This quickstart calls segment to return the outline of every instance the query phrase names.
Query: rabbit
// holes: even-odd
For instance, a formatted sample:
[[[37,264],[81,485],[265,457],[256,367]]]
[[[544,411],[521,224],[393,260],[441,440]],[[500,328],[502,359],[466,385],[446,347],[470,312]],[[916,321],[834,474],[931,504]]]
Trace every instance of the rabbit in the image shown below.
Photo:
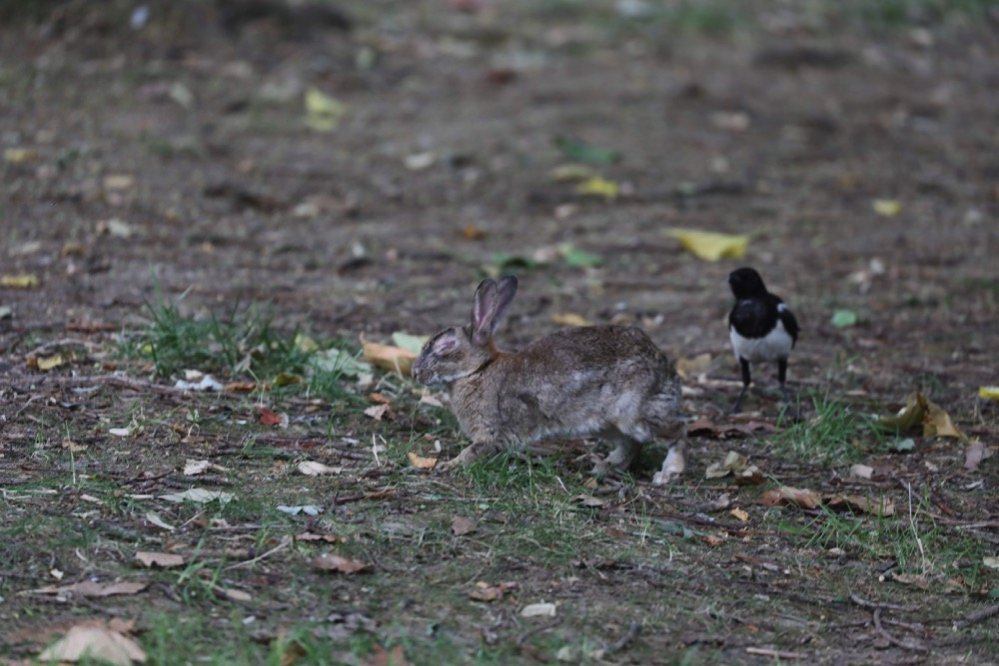
[[[672,363],[640,328],[613,325],[567,328],[536,340],[518,352],[499,350],[492,337],[517,292],[518,279],[509,274],[497,280],[485,279],[477,287],[469,325],[441,330],[427,341],[411,369],[414,380],[431,387],[447,387],[452,408],[462,431],[472,442],[454,458],[438,467],[447,470],[496,453],[511,444],[529,444],[552,436],[601,436],[616,441],[617,447],[593,469],[599,477],[612,470],[626,471],[646,441],[676,433],[684,420],[677,415],[682,391]]]

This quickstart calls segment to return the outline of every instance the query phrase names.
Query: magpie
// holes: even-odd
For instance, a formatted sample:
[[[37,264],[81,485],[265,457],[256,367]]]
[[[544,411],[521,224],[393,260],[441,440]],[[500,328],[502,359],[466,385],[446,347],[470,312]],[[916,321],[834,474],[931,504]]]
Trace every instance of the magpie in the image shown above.
[[[781,298],[768,291],[759,273],[752,268],[742,267],[730,273],[728,281],[736,301],[729,315],[729,333],[733,351],[741,367],[743,387],[731,411],[737,414],[751,382],[750,363],[777,361],[779,382],[784,399],[788,399],[786,380],[788,356],[795,345],[799,331],[798,321]]]

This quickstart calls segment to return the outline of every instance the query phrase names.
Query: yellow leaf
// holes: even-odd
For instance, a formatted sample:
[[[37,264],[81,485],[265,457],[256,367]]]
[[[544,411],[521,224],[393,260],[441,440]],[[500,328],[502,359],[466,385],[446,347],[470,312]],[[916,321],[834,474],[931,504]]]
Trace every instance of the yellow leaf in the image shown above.
[[[412,451],[408,453],[408,459],[413,466],[420,469],[432,469],[438,464],[438,458],[424,457],[417,454]]]
[[[922,425],[922,434],[926,437],[953,437],[965,441],[966,437],[953,423],[948,413],[919,392],[907,396],[905,405],[896,415],[879,418],[878,423],[881,427],[890,430],[896,430],[901,433]]]
[[[275,386],[281,387],[300,384],[304,381],[302,376],[294,373],[280,372],[275,378],[273,382]]]
[[[593,169],[585,165],[573,164],[564,164],[554,168],[550,173],[551,178],[556,181],[563,182],[570,182],[583,181],[599,177],[599,174]]]
[[[982,398],[989,399],[995,401],[999,401],[999,386],[981,386],[978,391],[978,396]]]
[[[744,510],[740,508],[734,508],[730,510],[730,514],[734,517],[741,522],[747,522],[749,518],[749,514]]]
[[[30,288],[39,285],[39,280],[37,276],[30,274],[20,274],[18,275],[6,275],[0,276],[0,286],[4,287],[21,288]]]
[[[594,176],[580,183],[576,189],[577,193],[589,196],[601,196],[609,201],[614,199],[620,194],[620,186],[616,183],[598,176]]]
[[[33,160],[37,157],[37,153],[35,150],[22,148],[7,148],[4,152],[4,157],[5,161],[15,164]]]
[[[703,353],[695,357],[685,357],[679,358],[676,362],[676,370],[682,379],[687,379],[706,372],[709,368],[712,361],[712,357],[710,353]]]
[[[389,371],[395,372],[401,376],[406,377],[410,375],[412,364],[418,355],[410,351],[399,347],[364,341],[362,337],[362,352],[364,359],[376,366]]]
[[[61,354],[56,354],[51,356],[37,358],[36,363],[37,368],[42,371],[47,371],[64,364],[65,360]]]
[[[296,334],[293,343],[296,349],[299,351],[307,353],[318,350],[318,345],[314,339],[306,335],[300,334]]]
[[[573,313],[556,313],[551,316],[552,323],[569,326],[586,326],[590,325],[590,322],[580,315]]]
[[[332,132],[337,126],[346,114],[347,109],[345,105],[332,97],[326,95],[315,88],[310,88],[305,95],[306,118],[305,123],[307,127],[316,131],[325,132]]]
[[[722,258],[738,258],[744,255],[748,245],[749,237],[745,235],[736,235],[684,229],[668,229],[667,234],[678,239],[683,247],[702,260],[711,261],[717,261]]]
[[[896,200],[882,199],[877,199],[872,202],[872,209],[879,215],[885,217],[893,217],[898,215],[902,211],[902,206],[900,202]]]

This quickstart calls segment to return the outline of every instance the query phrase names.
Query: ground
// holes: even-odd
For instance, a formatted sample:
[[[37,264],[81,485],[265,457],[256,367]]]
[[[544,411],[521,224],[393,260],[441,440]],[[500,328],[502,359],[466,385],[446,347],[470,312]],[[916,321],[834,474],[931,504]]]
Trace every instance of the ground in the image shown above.
[[[996,384],[999,224],[999,47],[996,6],[986,1],[612,3],[510,0],[322,3],[313,15],[300,4],[193,2],[35,2],[2,6],[0,220],[0,654],[13,663],[29,662],[75,624],[101,621],[135,640],[152,663],[768,663],[998,663],[999,459],[965,460],[996,448],[999,404],[979,397],[979,387]],[[685,473],[670,486],[651,484],[668,442],[649,448],[630,476],[596,482],[588,474],[596,442],[552,442],[547,452],[512,453],[446,475],[425,470],[421,459],[454,456],[465,444],[440,396],[382,369],[356,374],[326,349],[356,356],[364,340],[391,344],[393,332],[423,335],[466,320],[478,280],[516,271],[522,288],[499,339],[511,349],[574,321],[637,323],[681,366],[689,431]],[[801,419],[779,404],[771,368],[761,368],[744,416],[726,415],[738,391],[738,368],[727,348],[728,271],[752,264],[795,311],[803,329],[790,366]],[[893,415],[917,391],[949,414],[963,438],[878,428],[872,415]],[[746,256],[704,262],[666,232],[673,227],[749,235]],[[228,387],[219,393],[176,389],[186,370],[210,372]],[[732,450],[760,472],[706,478]],[[230,494],[207,502],[163,499],[194,488]],[[146,552],[180,556],[180,565],[146,566]],[[312,505],[318,515],[278,510]]]

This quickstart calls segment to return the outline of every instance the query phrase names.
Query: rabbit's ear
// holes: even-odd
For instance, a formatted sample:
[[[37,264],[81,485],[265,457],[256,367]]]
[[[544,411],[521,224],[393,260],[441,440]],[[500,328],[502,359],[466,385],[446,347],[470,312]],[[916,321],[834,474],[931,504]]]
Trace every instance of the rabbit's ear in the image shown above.
[[[491,279],[484,280],[479,286],[476,292],[472,315],[472,338],[474,343],[478,345],[484,345],[488,343],[516,293],[518,281],[515,276],[509,275],[501,278],[499,283]]]

